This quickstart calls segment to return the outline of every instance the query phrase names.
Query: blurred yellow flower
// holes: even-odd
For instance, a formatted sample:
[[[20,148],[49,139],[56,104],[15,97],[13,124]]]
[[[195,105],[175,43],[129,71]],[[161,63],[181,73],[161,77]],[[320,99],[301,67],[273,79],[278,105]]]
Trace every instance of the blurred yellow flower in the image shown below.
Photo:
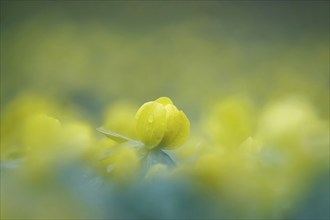
[[[117,183],[121,184],[125,184],[134,183],[134,180],[138,177],[140,166],[140,162],[137,150],[124,144],[120,146],[117,145],[109,148],[111,150],[111,154],[100,162],[103,164],[101,165],[106,166],[106,172],[109,173],[111,178]]]
[[[250,136],[253,135],[254,127],[254,113],[252,103],[247,99],[243,97],[230,97],[216,103],[211,107],[213,107],[211,111],[207,116],[204,121],[204,127],[215,141],[222,146],[227,147],[228,149],[237,147],[245,140]]]
[[[186,141],[189,136],[190,130],[190,123],[188,119],[184,113],[176,108],[173,103],[168,97],[162,97],[154,101],[148,102],[142,105],[136,114],[136,129],[138,138],[144,143],[147,148],[152,149],[159,146],[160,147],[168,149],[173,149],[181,145]]]
[[[27,118],[23,127],[22,140],[24,144],[28,149],[30,151],[44,151],[44,149],[48,149],[54,145],[58,145],[58,141],[60,137],[61,127],[60,122],[56,119],[45,114],[37,114],[31,116]]]
[[[91,126],[84,122],[72,121],[73,122],[63,124],[61,134],[61,139],[63,147],[66,154],[72,156],[77,156],[79,155],[90,151],[95,142],[94,132]]]
[[[23,154],[30,148],[36,148],[44,143],[43,142],[50,140],[56,140],[55,135],[60,126],[59,120],[49,116],[55,116],[60,114],[60,109],[53,101],[39,95],[29,94],[25,94],[18,97],[8,104],[1,113],[1,160],[5,161],[15,159]]]
[[[268,106],[261,112],[258,132],[260,137],[262,137],[265,141],[269,142],[274,143],[279,146],[296,145],[301,145],[301,141],[305,138],[307,138],[309,133],[313,132],[313,130],[317,130],[320,126],[320,121],[317,116],[312,106],[307,102],[294,97],[290,97],[283,100],[273,103]]]
[[[132,103],[127,101],[120,101],[113,103],[107,108],[106,109],[104,113],[104,123],[102,127],[107,130],[115,131],[121,134],[134,139],[136,138],[135,126],[133,118],[135,114],[138,107]]]

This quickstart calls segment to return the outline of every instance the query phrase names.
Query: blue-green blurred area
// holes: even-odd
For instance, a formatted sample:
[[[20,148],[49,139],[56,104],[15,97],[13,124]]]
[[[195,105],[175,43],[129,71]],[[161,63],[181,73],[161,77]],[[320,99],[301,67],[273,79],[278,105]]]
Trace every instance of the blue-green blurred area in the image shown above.
[[[1,5],[1,150],[0,158],[1,219],[18,219],[87,219],[212,219],[329,219],[329,1],[10,1],[2,0]],[[168,104],[173,101],[172,111],[188,118],[172,121],[173,135],[184,126],[185,132],[181,137],[177,135],[168,141],[186,140],[190,131],[189,139],[177,149],[163,151],[160,144],[152,152],[137,133],[148,136],[148,129],[137,132],[135,115],[140,105],[163,96],[171,97],[160,99]],[[99,127],[115,132],[105,137],[94,128]],[[142,144],[140,149],[131,142],[122,142],[123,136]],[[150,117],[145,108],[140,121]]]

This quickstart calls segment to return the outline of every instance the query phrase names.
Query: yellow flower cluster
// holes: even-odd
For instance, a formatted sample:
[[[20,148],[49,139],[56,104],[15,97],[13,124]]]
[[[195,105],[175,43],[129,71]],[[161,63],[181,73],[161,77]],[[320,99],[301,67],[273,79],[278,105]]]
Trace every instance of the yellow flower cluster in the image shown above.
[[[312,107],[308,102],[293,97],[274,102],[257,111],[246,98],[234,97],[215,103],[214,107],[202,122],[207,133],[208,139],[198,138],[175,152],[182,162],[180,166],[174,172],[177,176],[190,175],[192,179],[202,185],[210,193],[216,194],[235,204],[245,200],[251,202],[236,210],[243,213],[253,210],[259,213],[264,212],[270,214],[275,207],[282,210],[281,206],[288,201],[293,205],[299,197],[309,186],[309,181],[318,173],[327,170],[329,135],[327,131],[326,121],[319,118]],[[258,203],[258,210],[254,205]]]
[[[270,103],[264,107],[257,109],[250,100],[242,97],[231,97],[215,102],[209,112],[203,116],[200,124],[196,123],[197,129],[189,139],[190,122],[185,114],[177,108],[169,98],[162,97],[144,104],[139,108],[128,103],[115,103],[105,111],[104,129],[98,129],[108,137],[100,140],[87,122],[83,122],[71,108],[61,109],[59,105],[48,99],[33,95],[24,95],[10,104],[5,110],[1,127],[1,162],[6,164],[24,157],[26,170],[23,176],[30,181],[44,182],[50,181],[53,170],[71,161],[78,160],[97,170],[97,174],[111,181],[118,186],[132,186],[142,180],[146,183],[156,181],[174,181],[183,179],[198,189],[211,194],[219,200],[224,199],[233,205],[242,201],[251,201],[237,209],[238,213],[248,214],[249,210],[270,215],[274,208],[280,209],[284,201],[295,202],[308,186],[308,181],[316,173],[327,169],[327,153],[329,142],[326,122],[318,117],[313,108],[307,101],[293,98],[289,98]],[[173,167],[173,158],[177,161]]]
[[[44,97],[30,94],[26,94],[11,103],[4,111],[1,123],[1,162],[8,162],[23,158],[27,159],[26,164],[29,175],[45,175],[53,168],[61,163],[65,163],[83,155],[88,153],[95,142],[94,129],[87,123],[74,118],[75,112],[71,108],[61,109],[59,105],[53,101]],[[62,120],[56,119],[62,116]]]

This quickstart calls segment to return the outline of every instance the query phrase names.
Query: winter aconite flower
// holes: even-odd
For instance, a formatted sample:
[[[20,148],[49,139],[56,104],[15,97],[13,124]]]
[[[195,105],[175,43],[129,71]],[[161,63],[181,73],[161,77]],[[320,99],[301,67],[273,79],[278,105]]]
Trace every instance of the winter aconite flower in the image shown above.
[[[141,162],[141,171],[146,174],[151,166],[158,164],[162,164],[171,167],[175,166],[176,162],[165,150],[173,149],[183,144],[189,136],[190,130],[190,122],[184,113],[176,108],[168,97],[161,97],[154,101],[147,102],[140,107],[137,112],[135,117],[136,135],[138,140],[110,131],[99,128],[98,130],[117,143],[118,143],[119,148],[126,146],[132,147],[133,151],[136,152]],[[105,157],[111,158],[115,156],[116,152],[112,152]],[[116,168],[110,164],[111,171]],[[132,159],[128,159],[129,162]]]
[[[187,139],[189,135],[190,129],[190,123],[188,119],[184,113],[176,108],[173,103],[169,98],[165,97],[161,97],[154,101],[148,102],[142,105],[136,114],[136,130],[138,138],[141,140],[148,149],[152,149],[158,147],[169,149],[173,149],[183,144]]]
[[[148,102],[142,105],[138,110],[135,117],[136,133],[139,140],[135,140],[112,131],[105,130],[101,128],[98,129],[99,131],[118,143],[129,142],[136,146],[143,146],[145,148],[150,150],[156,148],[173,149],[183,144],[189,136],[190,130],[190,122],[184,113],[178,109],[168,97],[161,97],[156,100]]]

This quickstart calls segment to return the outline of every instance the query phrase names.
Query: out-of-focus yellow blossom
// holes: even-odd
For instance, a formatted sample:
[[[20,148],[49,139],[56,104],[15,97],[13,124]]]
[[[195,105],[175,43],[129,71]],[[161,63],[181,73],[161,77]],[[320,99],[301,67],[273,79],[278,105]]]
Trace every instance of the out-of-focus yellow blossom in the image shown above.
[[[61,140],[62,144],[66,149],[63,151],[67,154],[69,154],[72,156],[78,156],[91,151],[91,147],[94,145],[95,141],[95,137],[94,130],[91,126],[86,123],[75,121],[71,121],[73,122],[68,122],[63,124],[62,127],[61,136],[62,134]]]
[[[306,135],[316,129],[320,126],[320,122],[317,117],[312,107],[306,102],[296,99],[292,98],[288,98],[281,101],[270,105],[263,111],[260,118],[259,131],[259,135],[266,141],[270,142],[275,143],[281,146],[283,145],[297,144],[297,141],[301,141]]]
[[[254,139],[250,137],[250,138],[244,142],[251,142],[243,144],[238,148],[232,151],[225,151],[220,148],[216,147],[210,147],[201,152],[197,159],[193,169],[194,169],[195,174],[200,181],[208,187],[221,189],[226,182],[231,181],[235,184],[236,180],[239,181],[242,176],[246,173],[257,169],[258,165],[258,150],[259,146],[256,146]]]
[[[255,139],[250,136],[250,137],[247,138],[240,146],[241,150],[247,153],[251,153],[251,154],[255,153],[259,153],[261,150],[261,145],[260,141],[259,141]]]
[[[205,142],[202,141],[202,137],[196,134],[195,135],[190,137],[188,141],[182,147],[178,148],[173,151],[173,155],[181,161],[192,160],[196,159],[203,151],[205,148]]]
[[[131,146],[130,143],[123,143],[117,144],[114,140],[107,138],[103,138],[96,143],[93,149],[91,149],[90,160],[91,165],[94,165],[101,174],[115,182],[118,186],[122,185],[132,184],[135,182],[140,172],[141,165],[140,156],[138,149]]]
[[[50,116],[59,115],[60,111],[59,107],[54,102],[39,95],[26,94],[21,96],[20,96],[6,106],[6,107],[1,113],[1,160],[4,161],[14,159],[26,151],[27,144],[31,146],[32,143],[27,143],[24,141],[30,142],[37,141],[35,139],[38,131],[33,130],[33,125],[37,128],[46,124],[47,127],[44,131],[41,131],[44,136],[39,138],[45,140],[47,137],[52,135],[55,128],[60,126],[58,121]],[[47,129],[51,130],[51,133],[46,132]],[[31,135],[32,132],[32,136],[25,133],[27,132]]]
[[[106,167],[106,171],[112,179],[116,182],[120,184],[133,183],[135,179],[139,175],[140,161],[137,150],[131,147],[124,144],[119,146],[118,145],[114,146],[110,149],[109,155],[104,159],[100,162]]]
[[[134,120],[132,120],[136,112],[137,107],[129,102],[118,102],[113,104],[107,108],[104,115],[105,119],[104,125],[102,127],[107,130],[115,131],[128,137],[130,137],[134,139],[136,138],[136,132],[135,127]]]
[[[106,171],[109,164],[108,163],[105,159],[109,157],[109,154],[113,152],[115,147],[117,144],[116,142],[108,138],[103,138],[100,140],[98,140],[90,151],[88,156],[92,165],[93,163],[101,173],[105,173],[103,172]]]
[[[94,135],[90,126],[83,122],[79,122],[72,120],[64,120],[60,122],[55,116],[66,115],[69,109],[63,111],[57,104],[43,97],[32,95],[25,95],[16,99],[8,105],[3,115],[3,119],[4,123],[1,123],[1,161],[4,162],[19,159],[25,159],[26,176],[31,180],[36,181],[43,180],[47,180],[47,176],[52,175],[50,171],[61,165],[86,155],[90,150],[94,143]]]
[[[45,181],[49,169],[53,169],[58,160],[59,156],[64,152],[59,149],[62,147],[61,138],[61,132],[62,126],[58,120],[45,114],[37,114],[31,116],[27,118],[22,126],[22,132],[21,136],[17,136],[17,139],[20,140],[25,150],[24,154],[22,156],[28,160],[25,165],[27,169],[26,173],[30,180],[37,181]]]
[[[239,146],[245,139],[252,135],[254,128],[254,117],[252,104],[248,100],[244,98],[238,97],[231,97],[215,104],[212,109],[210,115],[209,114],[204,122],[204,126],[207,133],[219,144],[226,147],[230,148]]]
[[[327,159],[329,142],[329,135],[326,121],[321,120],[317,115],[315,111],[308,102],[292,98],[289,98],[270,105],[262,112],[258,132],[261,140],[271,146],[274,146],[282,152],[288,155],[292,156],[292,160],[301,163],[298,167],[301,171],[301,167],[306,167],[307,169],[309,163],[316,165],[322,163],[326,163]]]
[[[222,176],[224,171],[223,165],[224,161],[223,154],[219,153],[214,152],[214,153],[205,154],[198,159],[195,166],[195,174],[198,180],[202,181],[207,187],[216,188],[218,187],[220,183],[223,178]]]
[[[262,161],[264,168],[270,172],[262,174],[269,188],[279,190],[271,197],[273,201],[282,202],[284,198],[289,198],[293,199],[298,197],[309,185],[309,181],[321,171],[328,168],[329,133],[325,122],[320,119],[310,104],[306,101],[291,97],[273,103],[266,107],[262,112],[258,129],[258,136],[264,144],[264,157]],[[269,194],[269,190],[263,194]]]
[[[27,118],[23,126],[22,141],[29,151],[33,151],[33,152],[37,151],[42,152],[46,149],[50,149],[55,147],[51,145],[61,144],[59,142],[61,129],[61,125],[58,120],[45,114],[36,114],[38,115],[33,115]]]
[[[173,103],[168,97],[162,97],[154,101],[148,102],[142,105],[136,114],[136,129],[138,138],[144,143],[147,148],[152,149],[158,146],[168,149],[173,149],[183,144],[187,139],[189,135],[190,129],[190,123],[188,119],[184,113],[176,108]]]
[[[271,200],[269,199],[265,201],[257,206],[254,205],[265,198],[259,198],[264,196],[268,193],[271,199],[277,196],[277,192],[272,191],[272,187],[276,188],[276,185],[267,186],[264,173],[265,172],[260,161],[262,148],[261,147],[259,141],[249,136],[240,146],[229,151],[215,145],[204,146],[204,149],[199,151],[197,159],[192,163],[182,164],[179,172],[181,175],[190,175],[198,185],[202,187],[202,189],[216,197],[220,197],[225,200],[228,200],[228,206],[235,205],[235,210],[239,213],[248,213],[251,209],[251,213],[255,212],[258,208],[257,212],[265,211]],[[243,201],[250,201],[250,203],[236,207],[236,205],[241,203]]]

